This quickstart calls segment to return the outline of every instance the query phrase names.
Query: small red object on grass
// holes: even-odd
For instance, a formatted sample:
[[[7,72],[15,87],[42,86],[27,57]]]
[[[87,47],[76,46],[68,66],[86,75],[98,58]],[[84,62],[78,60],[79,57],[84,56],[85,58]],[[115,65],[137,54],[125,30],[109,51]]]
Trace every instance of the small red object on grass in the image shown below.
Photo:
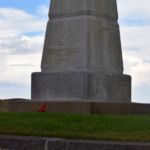
[[[44,102],[46,103],[44,103],[41,105],[40,106],[38,112],[45,112],[48,105],[48,103]]]

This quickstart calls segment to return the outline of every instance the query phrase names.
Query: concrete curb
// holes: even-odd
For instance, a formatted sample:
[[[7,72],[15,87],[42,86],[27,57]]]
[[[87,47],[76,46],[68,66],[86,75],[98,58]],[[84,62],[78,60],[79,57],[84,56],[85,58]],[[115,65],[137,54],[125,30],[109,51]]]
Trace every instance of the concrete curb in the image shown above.
[[[79,140],[71,140],[55,138],[37,137],[33,137],[15,136],[7,136],[1,135],[0,138],[0,150],[150,150],[150,143],[138,142],[113,142],[97,141]]]

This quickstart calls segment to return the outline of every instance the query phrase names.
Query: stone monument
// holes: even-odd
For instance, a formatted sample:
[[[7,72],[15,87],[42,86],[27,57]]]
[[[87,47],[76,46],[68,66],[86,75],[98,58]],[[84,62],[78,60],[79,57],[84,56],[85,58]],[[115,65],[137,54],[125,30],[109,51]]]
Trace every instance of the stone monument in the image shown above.
[[[96,100],[108,102],[131,102],[131,77],[123,74],[123,67],[122,54],[118,21],[118,16],[116,0],[51,0],[49,15],[49,19],[46,32],[41,68],[41,72],[32,74],[32,100]]]

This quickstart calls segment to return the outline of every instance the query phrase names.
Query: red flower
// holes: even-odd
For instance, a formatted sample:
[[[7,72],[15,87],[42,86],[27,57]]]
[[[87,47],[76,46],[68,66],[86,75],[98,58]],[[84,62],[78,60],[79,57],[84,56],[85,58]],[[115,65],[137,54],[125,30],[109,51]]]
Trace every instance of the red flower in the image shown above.
[[[45,112],[48,105],[48,103],[44,102],[46,103],[41,104],[39,108],[38,112]]]

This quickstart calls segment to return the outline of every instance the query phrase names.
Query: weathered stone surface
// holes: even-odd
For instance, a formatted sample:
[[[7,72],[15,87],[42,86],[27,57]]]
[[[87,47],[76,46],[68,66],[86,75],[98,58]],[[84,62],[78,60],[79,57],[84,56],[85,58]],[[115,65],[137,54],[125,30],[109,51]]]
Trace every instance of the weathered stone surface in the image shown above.
[[[71,19],[65,18],[63,20],[59,20],[55,19],[49,22],[48,25],[46,35],[45,43],[42,61],[42,72],[57,72],[78,71],[82,71],[86,70],[87,62],[87,50],[86,52],[87,46],[87,31],[86,24],[87,26],[87,21],[86,17],[82,18]]]
[[[131,85],[130,87],[131,80],[130,76],[101,74],[96,74],[94,73],[92,74],[84,72],[75,72],[69,73],[71,72],[67,73],[34,73],[32,76],[32,85],[34,85],[32,88],[32,96],[33,100],[47,100],[45,101],[52,100],[95,100],[111,102],[115,102],[119,101],[124,102],[130,102],[131,92]]]
[[[57,100],[45,101],[40,100],[38,101],[28,101],[30,100],[22,101],[23,100],[19,101],[20,100],[14,101],[11,100],[7,101],[8,100],[0,102],[0,112],[37,112],[43,103],[47,103],[46,112],[57,112],[73,114],[77,113],[80,114],[150,114],[150,104],[131,103],[129,102],[124,103],[122,102],[115,102],[102,101],[104,102],[93,100],[67,100],[55,101]]]
[[[8,110],[8,102],[6,101],[0,100],[0,111],[3,112],[7,112]]]
[[[91,15],[104,16],[112,17],[113,19],[117,19],[118,17],[116,5],[116,0],[82,0],[52,0],[51,5],[51,7],[49,13],[50,18],[66,17],[71,16]]]
[[[69,100],[76,99],[78,100],[89,99],[105,101],[113,101],[127,102],[131,101],[131,77],[123,74],[123,66],[119,27],[117,22],[118,18],[116,0],[55,0],[51,0],[51,5],[49,13],[49,19],[47,26],[45,41],[41,66],[42,73],[34,73],[32,76],[32,99],[35,100],[41,99],[48,100],[61,100],[65,99]]]
[[[119,27],[117,21],[117,14],[116,1],[114,0],[110,1],[106,0],[61,0],[53,0],[51,4],[50,14],[50,18],[47,27],[44,50],[43,54],[42,63],[42,71],[45,72],[84,71],[97,72],[116,73],[123,73],[123,69],[121,49]]]

